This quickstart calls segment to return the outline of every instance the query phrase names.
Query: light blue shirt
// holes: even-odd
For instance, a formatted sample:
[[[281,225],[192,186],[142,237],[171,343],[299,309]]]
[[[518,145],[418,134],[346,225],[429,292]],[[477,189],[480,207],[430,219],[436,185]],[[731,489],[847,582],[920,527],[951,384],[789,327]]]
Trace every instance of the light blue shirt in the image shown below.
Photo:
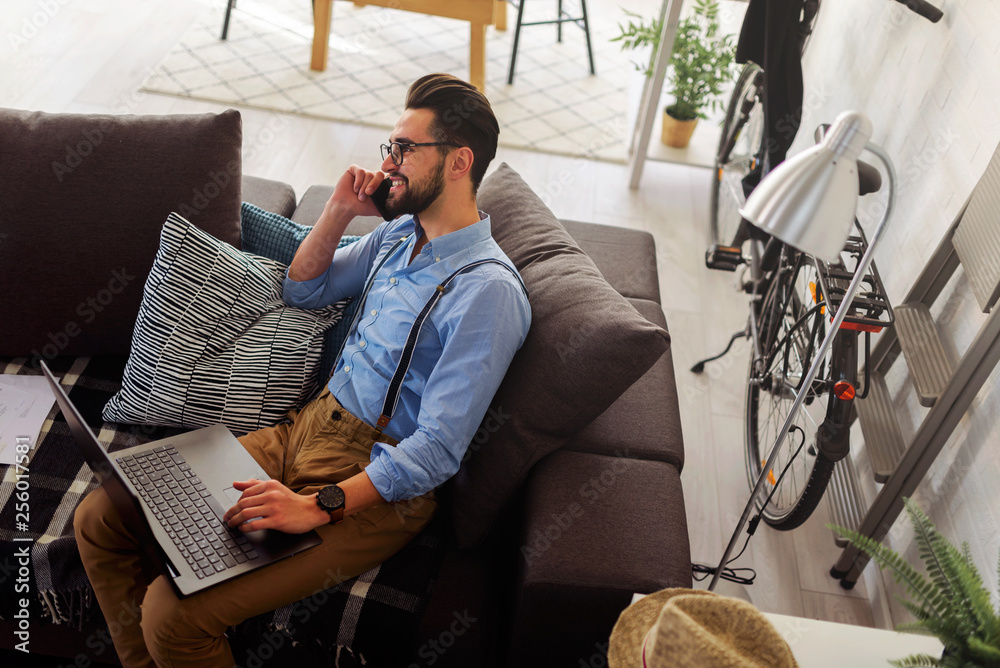
[[[396,447],[376,442],[366,472],[383,498],[390,502],[424,494],[454,475],[513,357],[527,335],[531,319],[529,302],[517,277],[494,263],[483,264],[454,279],[423,325],[393,418],[384,432],[399,442]],[[388,386],[395,371],[413,321],[440,283],[460,267],[481,259],[494,258],[514,268],[492,237],[489,217],[481,213],[479,222],[427,242],[412,263],[408,262],[417,238],[423,233],[416,217],[408,215],[383,224],[360,240],[337,251],[325,274],[301,283],[285,277],[283,301],[295,307],[319,308],[349,296],[359,297],[374,266],[399,238],[413,235],[381,268],[363,305],[356,329],[350,333],[328,386],[341,405],[368,424],[375,425],[381,413]]]

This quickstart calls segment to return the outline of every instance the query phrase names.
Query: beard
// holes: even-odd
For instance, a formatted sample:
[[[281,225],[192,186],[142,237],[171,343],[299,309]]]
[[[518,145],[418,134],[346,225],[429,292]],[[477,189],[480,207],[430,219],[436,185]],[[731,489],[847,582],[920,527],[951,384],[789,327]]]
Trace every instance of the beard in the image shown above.
[[[390,194],[385,206],[387,214],[393,218],[408,214],[418,215],[424,212],[443,192],[445,186],[444,171],[444,158],[439,161],[433,174],[423,184],[415,184],[405,178],[403,194]]]

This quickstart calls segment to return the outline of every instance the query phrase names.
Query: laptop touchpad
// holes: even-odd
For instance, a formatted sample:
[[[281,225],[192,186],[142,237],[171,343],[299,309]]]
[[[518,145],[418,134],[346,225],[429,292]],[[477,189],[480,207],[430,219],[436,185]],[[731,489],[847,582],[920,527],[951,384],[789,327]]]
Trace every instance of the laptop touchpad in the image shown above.
[[[243,493],[232,487],[230,487],[223,490],[229,502],[229,505],[226,510],[236,504],[240,499]],[[260,517],[253,517],[244,521],[244,523],[252,520],[261,519]]]

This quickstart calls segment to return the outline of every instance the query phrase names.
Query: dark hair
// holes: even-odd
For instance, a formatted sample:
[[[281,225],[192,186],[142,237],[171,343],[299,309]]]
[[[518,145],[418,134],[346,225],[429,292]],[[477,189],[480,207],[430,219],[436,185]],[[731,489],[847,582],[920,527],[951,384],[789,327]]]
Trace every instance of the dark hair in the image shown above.
[[[407,93],[405,105],[406,109],[429,109],[435,114],[429,132],[435,141],[452,143],[468,147],[473,151],[474,161],[470,173],[474,193],[476,192],[489,164],[495,156],[499,129],[497,120],[486,97],[472,85],[450,74],[431,74],[420,78],[411,85]],[[450,147],[437,147],[442,154],[446,154]]]

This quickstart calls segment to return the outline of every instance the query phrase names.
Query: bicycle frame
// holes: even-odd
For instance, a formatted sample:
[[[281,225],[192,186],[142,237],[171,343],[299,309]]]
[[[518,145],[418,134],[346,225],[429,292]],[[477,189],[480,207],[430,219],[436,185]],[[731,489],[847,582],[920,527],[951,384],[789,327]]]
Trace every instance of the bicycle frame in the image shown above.
[[[754,375],[762,373],[769,365],[769,356],[784,349],[785,339],[778,339],[781,329],[777,325],[788,310],[790,301],[798,298],[793,289],[779,296],[777,290],[788,287],[804,263],[816,263],[811,256],[795,251],[773,238],[766,243],[763,253],[751,257],[751,270],[754,274],[748,327],[752,345],[753,356],[752,367]],[[849,427],[853,403],[851,399],[842,399],[833,393],[832,385],[838,381],[846,381],[856,387],[858,363],[858,331],[839,327],[831,344],[830,377],[821,382],[831,387],[816,387],[816,379],[810,382],[813,397],[824,389],[830,392],[825,419],[818,427],[816,435],[817,448],[829,459],[834,462],[844,458],[849,452]],[[802,359],[811,360],[822,339],[818,318],[809,336]],[[799,317],[803,320],[826,305],[825,295]],[[783,378],[784,388],[798,395],[803,389],[803,377],[794,388]],[[794,261],[788,262],[789,254],[794,254]]]

